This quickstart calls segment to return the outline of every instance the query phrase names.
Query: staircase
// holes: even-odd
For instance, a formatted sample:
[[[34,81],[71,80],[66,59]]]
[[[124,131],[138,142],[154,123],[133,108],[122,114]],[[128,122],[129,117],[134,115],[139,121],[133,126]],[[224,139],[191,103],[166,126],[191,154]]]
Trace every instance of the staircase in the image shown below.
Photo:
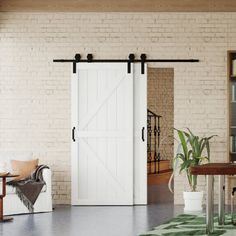
[[[161,157],[160,148],[160,133],[161,135],[160,122],[161,116],[156,114],[148,109],[147,114],[147,126],[148,134],[147,132],[148,137],[147,142],[147,164],[148,180],[148,184],[150,185],[157,184],[168,183],[170,177],[173,171],[171,167],[170,161],[165,159],[162,155]]]

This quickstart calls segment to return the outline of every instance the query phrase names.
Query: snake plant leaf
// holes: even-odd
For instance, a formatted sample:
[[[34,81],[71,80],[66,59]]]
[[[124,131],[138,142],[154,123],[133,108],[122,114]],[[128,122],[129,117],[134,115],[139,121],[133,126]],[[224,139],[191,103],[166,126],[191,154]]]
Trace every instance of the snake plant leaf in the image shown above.
[[[207,143],[206,138],[202,138],[200,142],[200,153],[201,155],[206,145],[206,141]]]
[[[190,159],[192,154],[192,150],[189,150],[188,153],[188,159]]]
[[[187,157],[188,152],[187,149],[188,151],[187,144],[187,143],[184,135],[182,131],[181,130],[177,130],[178,134],[182,147],[185,157]]]
[[[192,131],[188,128],[187,129],[192,137],[196,137],[195,136]]]

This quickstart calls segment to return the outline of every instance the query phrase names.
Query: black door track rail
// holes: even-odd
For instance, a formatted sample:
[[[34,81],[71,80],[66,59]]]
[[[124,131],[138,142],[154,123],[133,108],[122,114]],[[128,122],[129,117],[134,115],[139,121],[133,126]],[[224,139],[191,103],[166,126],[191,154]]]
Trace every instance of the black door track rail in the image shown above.
[[[81,59],[81,55],[80,54],[76,54],[74,59],[54,59],[53,62],[66,63],[73,63],[73,73],[76,73],[76,63],[86,62],[89,63],[127,63],[127,69],[128,73],[131,73],[131,63],[141,62],[141,74],[144,74],[145,72],[145,63],[151,62],[162,63],[172,63],[170,62],[177,63],[190,63],[199,62],[199,59],[147,59],[146,54],[141,54],[140,59],[135,59],[135,55],[132,53],[133,54],[129,54],[128,59],[95,59],[93,58],[93,54],[89,53],[91,54],[87,54],[87,59]]]

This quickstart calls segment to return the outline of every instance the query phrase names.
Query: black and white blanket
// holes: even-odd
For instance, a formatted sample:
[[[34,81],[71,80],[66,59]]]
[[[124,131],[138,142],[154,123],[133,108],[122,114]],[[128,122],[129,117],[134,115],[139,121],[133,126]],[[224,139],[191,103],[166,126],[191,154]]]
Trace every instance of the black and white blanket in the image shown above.
[[[7,184],[16,188],[16,193],[25,206],[28,208],[31,213],[34,212],[34,204],[36,201],[42,189],[45,184],[42,173],[45,168],[49,169],[50,168],[46,165],[39,165],[31,174],[29,177],[23,180],[13,180],[7,183]]]

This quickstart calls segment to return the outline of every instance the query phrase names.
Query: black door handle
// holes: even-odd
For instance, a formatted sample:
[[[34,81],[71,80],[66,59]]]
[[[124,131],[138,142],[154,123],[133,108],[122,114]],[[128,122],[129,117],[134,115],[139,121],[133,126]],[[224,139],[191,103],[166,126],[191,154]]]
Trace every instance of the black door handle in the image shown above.
[[[144,130],[145,132],[145,127],[143,127],[142,130],[142,140],[144,143],[145,139],[144,136],[145,138]]]
[[[75,139],[75,127],[73,127],[72,130],[72,138],[73,142],[77,141]]]

